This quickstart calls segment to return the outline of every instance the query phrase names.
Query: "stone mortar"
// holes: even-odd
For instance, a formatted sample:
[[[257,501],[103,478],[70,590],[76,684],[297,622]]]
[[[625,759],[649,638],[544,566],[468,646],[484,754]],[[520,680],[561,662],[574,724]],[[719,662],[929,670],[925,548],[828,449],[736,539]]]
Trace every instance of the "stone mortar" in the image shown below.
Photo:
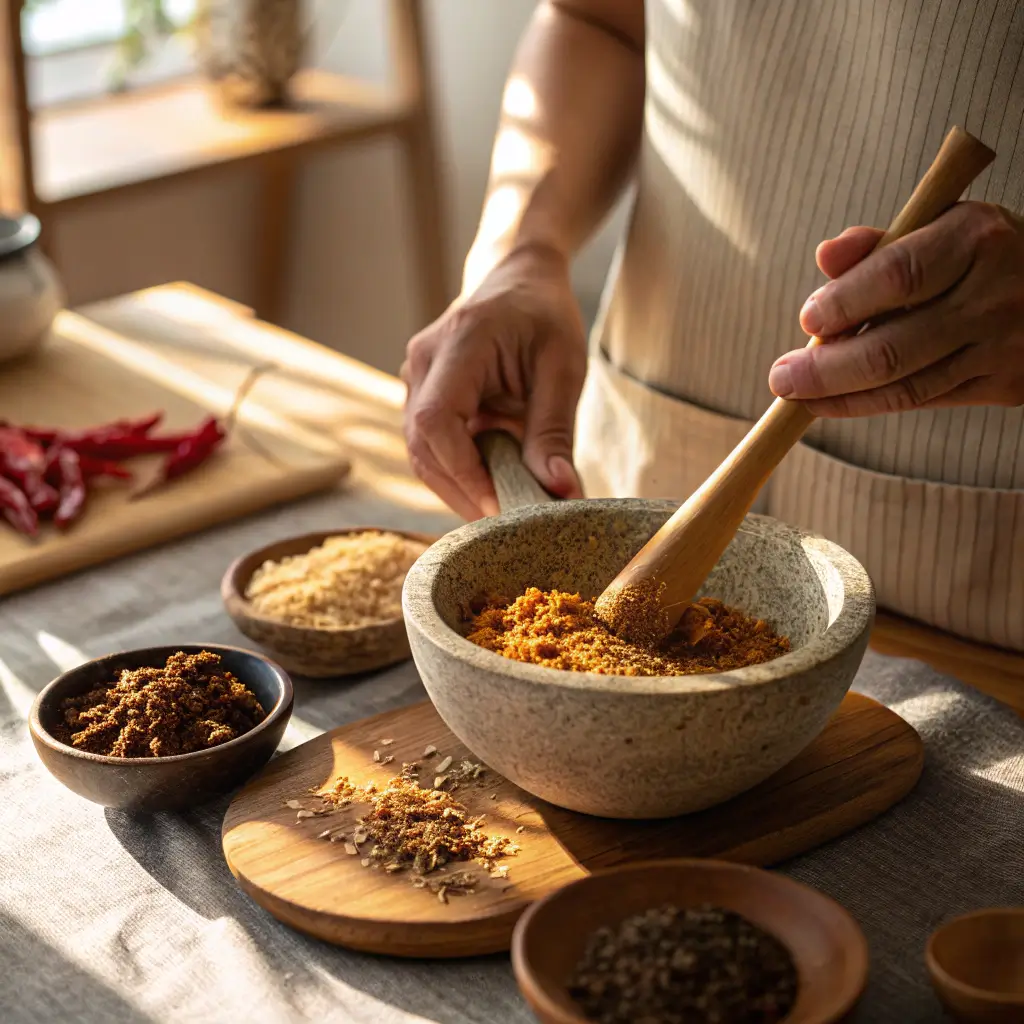
[[[769,663],[718,674],[665,677],[629,677],[567,672],[506,659],[465,640],[465,611],[470,600],[489,595],[517,596],[528,586],[562,589],[595,598],[678,506],[666,501],[620,499],[571,501],[533,505],[463,526],[432,545],[408,573],[402,598],[411,651],[430,698],[448,727],[483,761],[529,793],[570,810],[613,818],[668,817],[716,805],[759,783],[794,758],[820,732],[849,689],[867,646],[875,605],[872,585],[862,565],[837,545],[764,516],[749,516],[701,591],[764,619],[792,640],[791,652]]]

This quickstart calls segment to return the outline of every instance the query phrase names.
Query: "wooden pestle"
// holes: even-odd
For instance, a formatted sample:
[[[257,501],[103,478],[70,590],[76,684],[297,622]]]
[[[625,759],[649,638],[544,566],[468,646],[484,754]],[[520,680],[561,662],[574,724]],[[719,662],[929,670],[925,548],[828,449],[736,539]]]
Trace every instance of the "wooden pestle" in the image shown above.
[[[641,549],[598,598],[596,608],[605,623],[619,635],[636,642],[658,641],[672,630],[731,541],[768,477],[815,419],[800,402],[777,398],[722,464]],[[969,185],[995,158],[994,152],[958,126],[948,133],[936,158],[875,248],[879,249],[933,221],[957,201]],[[821,345],[821,339],[813,337],[806,347]]]

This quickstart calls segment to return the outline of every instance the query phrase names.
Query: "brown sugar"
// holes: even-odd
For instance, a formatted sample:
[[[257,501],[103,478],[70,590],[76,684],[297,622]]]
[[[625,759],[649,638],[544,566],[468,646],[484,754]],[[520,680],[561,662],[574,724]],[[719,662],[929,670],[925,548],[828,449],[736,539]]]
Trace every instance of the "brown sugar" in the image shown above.
[[[221,656],[205,651],[195,654],[177,652],[168,658],[165,666],[122,670],[118,679],[78,696],[65,699],[60,705],[61,723],[52,733],[56,739],[79,750],[107,756],[126,758],[162,757],[193,752],[223,744],[251,730],[267,716],[256,697],[235,676],[220,667]]]
[[[580,595],[530,588],[514,601],[492,600],[472,617],[468,638],[471,642],[511,659],[568,671],[635,676],[674,675],[721,672],[769,661],[790,651],[789,639],[774,632],[767,622],[749,617],[714,598],[704,598],[688,609],[672,633],[659,644],[631,643],[611,633],[596,615],[593,601],[583,599]]]

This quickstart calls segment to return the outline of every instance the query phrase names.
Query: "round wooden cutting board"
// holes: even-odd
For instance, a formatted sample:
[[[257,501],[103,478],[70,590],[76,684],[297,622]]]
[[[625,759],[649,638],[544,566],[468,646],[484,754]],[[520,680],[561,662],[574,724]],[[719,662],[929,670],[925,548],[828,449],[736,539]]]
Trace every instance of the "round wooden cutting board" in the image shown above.
[[[593,818],[556,808],[532,797],[488,770],[454,794],[473,815],[484,814],[487,833],[511,837],[521,848],[516,855],[498,863],[508,866],[508,877],[492,877],[483,866],[455,864],[449,870],[471,869],[478,877],[476,892],[440,899],[434,891],[414,888],[406,872],[391,874],[361,865],[366,854],[346,853],[345,844],[318,837],[327,829],[350,832],[366,805],[355,804],[322,816],[303,817],[287,801],[299,801],[303,809],[317,810],[324,804],[309,792],[344,776],[358,785],[386,783],[405,762],[420,761],[424,780],[442,758],[476,760],[451,734],[428,702],[390,712],[327,732],[272,761],[232,802],[224,820],[222,836],[225,859],[244,891],[282,922],[326,941],[366,951],[399,956],[458,957],[508,950],[514,924],[527,905],[591,870],[639,860],[699,856],[766,865],[785,860],[855,828],[883,812],[910,791],[920,775],[924,753],[917,733],[896,714],[865,696],[850,694],[819,738],[792,763],[754,789],[725,804],[700,813],[661,821],[630,822]],[[374,761],[374,750],[395,760],[385,766]],[[428,745],[438,752],[423,758]]]

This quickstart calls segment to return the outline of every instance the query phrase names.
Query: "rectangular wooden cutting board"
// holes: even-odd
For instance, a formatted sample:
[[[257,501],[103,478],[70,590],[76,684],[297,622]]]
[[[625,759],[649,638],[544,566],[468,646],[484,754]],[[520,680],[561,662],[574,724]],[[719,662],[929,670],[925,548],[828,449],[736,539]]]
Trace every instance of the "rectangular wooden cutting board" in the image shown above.
[[[14,423],[73,429],[162,410],[166,418],[160,429],[176,431],[192,428],[208,415],[224,415],[230,408],[235,394],[254,366],[270,366],[242,404],[234,433],[214,457],[197,471],[139,500],[129,501],[131,488],[114,482],[92,489],[83,517],[63,534],[45,524],[38,540],[25,539],[0,521],[0,595],[26,587],[332,486],[348,472],[349,460],[336,438],[291,416],[277,397],[297,371],[313,362],[343,359],[320,346],[245,318],[226,304],[203,306],[202,295],[186,288],[161,288],[58,316],[50,340],[32,357],[0,365],[0,418]],[[160,458],[131,460],[140,482],[156,471]],[[208,307],[218,311],[213,317],[199,313]]]

